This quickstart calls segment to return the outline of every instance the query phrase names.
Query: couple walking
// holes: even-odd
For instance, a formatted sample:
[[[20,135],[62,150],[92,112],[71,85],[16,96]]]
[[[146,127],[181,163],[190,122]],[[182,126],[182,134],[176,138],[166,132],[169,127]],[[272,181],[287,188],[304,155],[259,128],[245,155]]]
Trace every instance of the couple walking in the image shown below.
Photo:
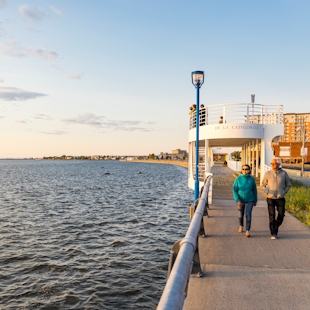
[[[285,214],[285,200],[284,196],[290,188],[290,181],[286,172],[280,167],[281,163],[281,159],[273,158],[271,162],[272,169],[266,172],[262,182],[262,186],[267,196],[267,202],[269,217],[269,226],[271,234],[271,239],[273,240],[277,239],[278,231],[278,227],[282,224]],[[255,180],[251,175],[251,170],[249,165],[246,164],[242,166],[242,173],[236,179],[233,186],[233,193],[234,199],[237,203],[238,211],[239,225],[238,232],[243,232],[244,222],[244,214],[246,219],[246,237],[250,237],[252,213],[253,206],[256,206],[257,202],[257,189]],[[276,218],[276,208],[278,213]]]

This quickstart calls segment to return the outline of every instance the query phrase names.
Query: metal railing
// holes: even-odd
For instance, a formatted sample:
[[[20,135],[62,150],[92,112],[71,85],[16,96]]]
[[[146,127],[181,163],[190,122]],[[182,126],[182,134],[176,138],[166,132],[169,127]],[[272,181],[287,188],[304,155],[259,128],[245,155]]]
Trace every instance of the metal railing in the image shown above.
[[[265,105],[245,103],[239,103],[237,104],[227,104],[211,105],[205,107],[199,111],[200,118],[199,120],[200,126],[223,123],[241,123],[264,124],[283,124],[284,120],[283,115],[283,105]],[[196,124],[196,113],[191,113],[189,127],[190,129],[195,128]],[[222,115],[222,121],[219,120]]]
[[[174,309],[179,310],[183,308],[184,301],[186,297],[189,278],[191,274],[195,273],[199,276],[202,276],[199,258],[198,245],[198,235],[205,235],[203,219],[203,216],[207,214],[209,189],[212,177],[210,174],[205,181],[204,187],[202,188],[200,198],[195,202],[196,209],[187,232],[184,239],[177,241],[173,247],[172,247],[168,269],[167,282],[157,308],[159,310],[172,310]]]

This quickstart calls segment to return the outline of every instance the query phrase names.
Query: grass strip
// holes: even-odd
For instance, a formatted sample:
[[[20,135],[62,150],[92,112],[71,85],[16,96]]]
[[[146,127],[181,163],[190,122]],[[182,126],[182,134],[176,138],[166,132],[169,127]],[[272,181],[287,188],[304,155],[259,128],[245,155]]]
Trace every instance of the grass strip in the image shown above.
[[[286,210],[290,213],[300,221],[310,227],[310,187],[305,185],[299,181],[291,179],[291,184],[292,186],[288,193],[285,195],[286,203]]]

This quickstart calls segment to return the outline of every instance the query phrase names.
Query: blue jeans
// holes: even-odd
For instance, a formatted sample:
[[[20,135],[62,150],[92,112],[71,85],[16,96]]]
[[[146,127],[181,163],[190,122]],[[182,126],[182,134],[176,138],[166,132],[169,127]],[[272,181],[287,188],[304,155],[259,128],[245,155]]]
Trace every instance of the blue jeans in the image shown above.
[[[254,202],[247,202],[245,203],[241,203],[241,205],[237,205],[238,209],[238,211],[239,225],[243,227],[244,225],[244,212],[246,215],[246,230],[249,231],[250,231],[251,225],[252,214],[252,210],[254,205]]]
[[[278,228],[282,223],[284,219],[285,213],[285,198],[273,199],[267,198],[268,209],[269,215],[269,223],[271,235],[277,235],[278,233]],[[276,208],[278,212],[276,219]]]

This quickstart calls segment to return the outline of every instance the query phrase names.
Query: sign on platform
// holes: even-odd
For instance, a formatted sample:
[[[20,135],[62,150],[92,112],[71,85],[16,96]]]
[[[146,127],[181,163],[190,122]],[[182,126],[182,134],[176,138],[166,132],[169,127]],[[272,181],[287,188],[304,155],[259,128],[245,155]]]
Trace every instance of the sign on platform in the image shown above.
[[[308,150],[305,146],[303,149],[303,146],[300,150],[300,155],[303,156],[307,156],[307,155],[308,151],[307,153]]]
[[[280,157],[286,157],[290,156],[290,147],[288,146],[280,146],[280,154],[279,152]]]

